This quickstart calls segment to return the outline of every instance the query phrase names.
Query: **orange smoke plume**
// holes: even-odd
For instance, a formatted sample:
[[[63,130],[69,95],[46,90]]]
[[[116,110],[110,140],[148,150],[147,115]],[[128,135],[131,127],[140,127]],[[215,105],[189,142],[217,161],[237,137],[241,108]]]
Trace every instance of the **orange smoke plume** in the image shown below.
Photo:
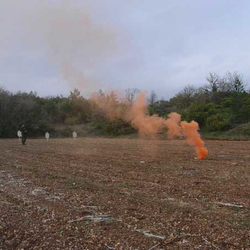
[[[198,133],[199,127],[198,123],[194,121],[188,123],[184,121],[182,122],[181,123],[181,127],[185,136],[187,137],[187,141],[190,145],[195,146],[195,147],[197,154],[197,158],[198,160],[205,159],[208,153],[207,149],[204,147],[204,143],[200,137],[200,134]]]
[[[204,142],[202,141],[198,132],[199,126],[197,122],[193,121],[191,123],[185,122],[186,121],[181,122],[181,115],[177,113],[170,113],[167,120],[157,115],[150,116],[147,112],[148,110],[148,105],[146,101],[146,97],[145,93],[140,93],[138,96],[136,102],[132,106],[125,102],[120,101],[116,93],[112,92],[109,94],[104,94],[102,91],[98,94],[92,96],[92,100],[102,111],[111,121],[119,118],[131,123],[133,127],[139,131],[140,136],[149,136],[152,138],[156,138],[159,132],[163,132],[167,127],[167,134],[169,138],[179,137],[183,136],[187,137],[187,142],[191,145],[195,147],[197,154],[197,159],[203,159],[207,157],[208,151],[204,146]]]
[[[176,136],[181,136],[181,126],[180,128],[181,115],[177,113],[173,112],[168,115],[169,118],[165,121],[165,125],[166,125],[168,129],[167,133],[170,138],[172,138]]]
[[[140,135],[145,136],[145,135],[156,136],[159,131],[163,128],[164,124],[164,119],[161,118],[156,115],[150,116],[147,113],[147,105],[145,95],[145,93],[140,93],[138,96],[137,100],[134,105],[133,105],[129,114],[128,115],[128,120],[130,120],[132,124],[132,126],[138,129]]]
[[[130,110],[129,119],[134,127],[139,130],[140,135],[149,135],[154,137],[162,130],[167,127],[167,133],[169,138],[184,136],[187,137],[187,142],[191,145],[195,147],[197,154],[197,159],[202,160],[200,159],[205,159],[208,153],[207,149],[204,147],[204,143],[200,137],[199,131],[199,126],[197,122],[193,121],[191,123],[185,122],[186,121],[181,122],[181,115],[177,113],[170,113],[167,120],[160,117],[156,115],[150,116],[147,113],[147,105],[144,92],[138,95],[137,100]]]
[[[124,117],[128,109],[128,105],[120,101],[119,100],[119,93],[115,93],[114,91],[110,91],[112,92],[108,94],[102,93],[104,92],[94,93],[91,100],[92,100],[109,120],[113,121],[118,118],[124,119],[125,121]]]

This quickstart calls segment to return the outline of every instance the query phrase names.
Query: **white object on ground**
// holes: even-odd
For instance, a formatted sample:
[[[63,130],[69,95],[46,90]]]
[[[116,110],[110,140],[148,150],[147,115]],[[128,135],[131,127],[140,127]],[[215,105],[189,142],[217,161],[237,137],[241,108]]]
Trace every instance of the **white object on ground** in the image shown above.
[[[77,132],[75,130],[72,134],[74,139],[74,141],[77,137]]]
[[[22,136],[22,133],[19,129],[17,132],[17,135],[19,139],[20,140]]]
[[[45,136],[46,140],[48,141],[50,137],[49,133],[47,132],[46,131]]]

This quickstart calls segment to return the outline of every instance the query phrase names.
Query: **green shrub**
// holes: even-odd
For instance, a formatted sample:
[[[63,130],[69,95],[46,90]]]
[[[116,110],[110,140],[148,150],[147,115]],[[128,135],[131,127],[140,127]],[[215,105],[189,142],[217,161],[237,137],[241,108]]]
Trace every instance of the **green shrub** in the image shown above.
[[[61,131],[61,135],[64,137],[71,137],[73,132],[73,131],[70,127],[66,127]]]
[[[79,116],[75,116],[73,117],[69,117],[65,119],[65,124],[68,125],[73,125],[80,124],[80,120]]]
[[[193,120],[197,122],[198,122],[199,126],[202,127],[206,124],[206,121],[208,117],[215,115],[217,111],[216,110],[217,106],[212,103],[203,104],[205,103],[194,102],[196,103],[192,103],[190,107],[187,109],[182,111],[181,113],[183,120],[191,121]]]
[[[218,115],[213,115],[207,118],[206,121],[205,129],[210,132],[217,131],[223,131],[231,128],[231,124],[230,120],[225,118],[220,115],[216,114]]]
[[[116,119],[112,121],[108,120],[97,121],[94,126],[95,126],[95,128],[99,130],[104,134],[112,135],[116,136],[121,135],[125,135],[133,133],[134,131],[130,123],[126,122],[121,119]]]

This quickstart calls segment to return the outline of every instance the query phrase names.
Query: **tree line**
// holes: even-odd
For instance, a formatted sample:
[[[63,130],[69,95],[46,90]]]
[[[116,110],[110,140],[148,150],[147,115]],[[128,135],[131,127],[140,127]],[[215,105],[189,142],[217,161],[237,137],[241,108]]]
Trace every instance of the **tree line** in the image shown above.
[[[128,106],[134,105],[139,89],[126,89],[123,100],[119,99],[115,93],[106,94],[100,90],[96,95],[97,101],[92,98],[88,99],[84,98],[78,89],[71,91],[68,97],[59,96],[49,97],[40,97],[34,92],[26,93],[24,92],[12,93],[0,87],[0,138],[11,138],[16,137],[16,131],[20,128],[22,124],[25,124],[30,137],[43,136],[47,131],[57,136],[68,136],[72,132],[70,126],[78,124],[86,124],[90,125],[93,131],[97,131],[102,134],[117,135],[128,134],[136,132],[132,127],[130,123],[118,117],[110,118],[107,114],[105,107],[118,107],[121,112]],[[202,130],[210,132],[219,131],[225,131],[239,124],[248,123],[250,120],[250,93],[246,90],[246,86],[241,75],[236,72],[232,73],[228,72],[223,77],[215,73],[210,73],[206,78],[207,83],[200,87],[196,87],[192,85],[188,85],[181,91],[169,100],[159,99],[154,91],[149,94],[147,99],[148,105],[148,114],[153,115],[157,114],[162,117],[166,117],[171,112],[179,112],[182,116],[183,120],[190,121],[194,120],[198,122]],[[59,135],[56,129],[58,124],[63,125],[64,129]],[[109,113],[112,114],[112,108]]]
[[[202,129],[209,132],[224,131],[240,124],[247,123],[250,121],[250,96],[249,91],[246,90],[246,86],[241,75],[236,72],[232,73],[228,72],[222,77],[214,73],[210,73],[206,78],[207,84],[199,88],[195,88],[193,85],[186,86],[183,90],[170,100],[170,105],[175,108],[177,112],[180,112],[183,118],[188,121],[194,120],[197,121]]]

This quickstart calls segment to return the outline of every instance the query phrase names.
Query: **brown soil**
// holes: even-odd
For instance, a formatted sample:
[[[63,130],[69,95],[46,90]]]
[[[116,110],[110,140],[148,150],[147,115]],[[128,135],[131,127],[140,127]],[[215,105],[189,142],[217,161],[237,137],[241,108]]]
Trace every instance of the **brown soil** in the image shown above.
[[[120,139],[79,139],[75,141],[67,139],[49,140],[28,140],[27,146],[23,146],[16,140],[1,140],[0,151],[0,249],[194,249],[250,249],[250,142],[224,141],[207,141],[206,145],[209,151],[208,159],[201,161],[195,160],[195,153],[193,148],[187,145],[184,141]],[[111,215],[102,221],[97,220],[101,215]]]

